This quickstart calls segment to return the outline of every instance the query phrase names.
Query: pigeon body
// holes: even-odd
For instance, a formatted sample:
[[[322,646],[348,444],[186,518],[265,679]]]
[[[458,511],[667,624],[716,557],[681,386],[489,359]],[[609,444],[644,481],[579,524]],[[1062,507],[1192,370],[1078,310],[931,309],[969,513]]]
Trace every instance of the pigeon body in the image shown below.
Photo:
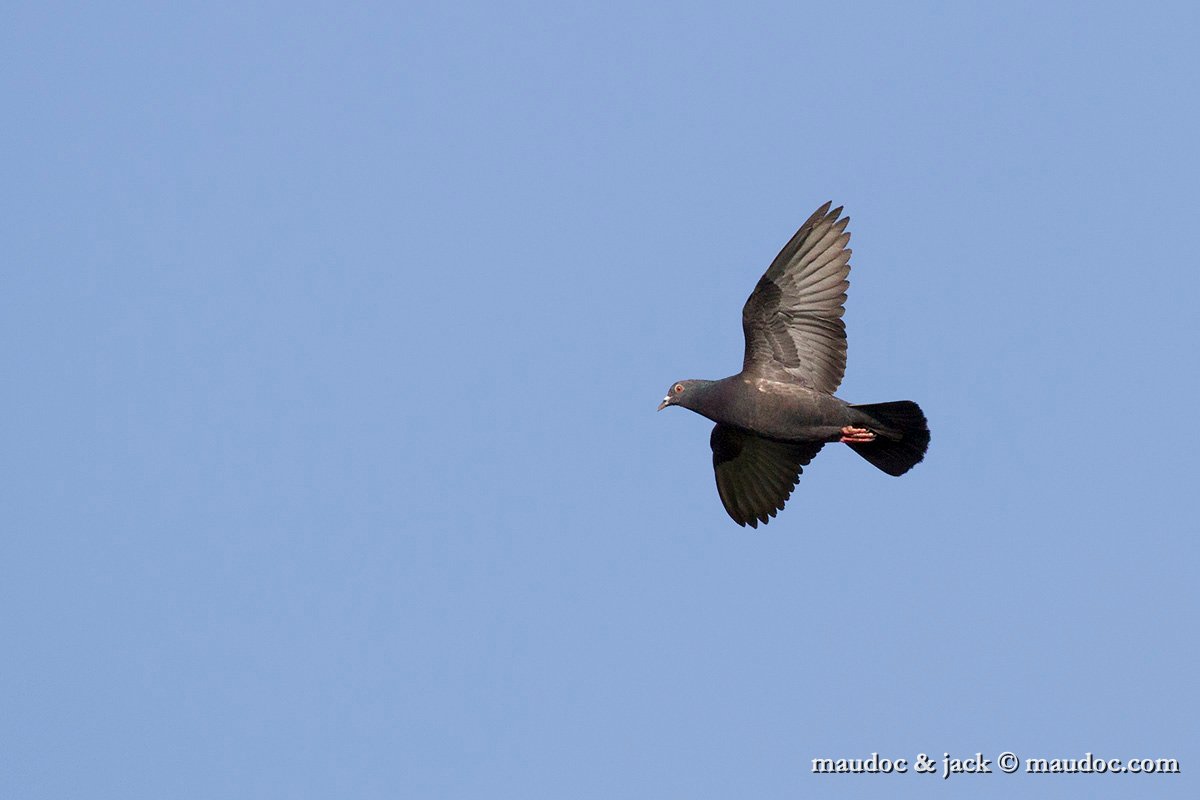
[[[682,381],[686,388],[671,405],[680,405],[717,422],[772,438],[789,441],[838,441],[842,429],[862,417],[854,415],[849,404],[830,394],[824,394],[799,384],[740,374],[716,381]]]
[[[741,525],[767,523],[784,506],[803,469],[826,443],[843,442],[884,472],[899,476],[923,459],[930,437],[924,414],[914,402],[904,401],[867,405],[852,405],[834,395],[846,367],[845,329],[842,320],[850,259],[848,220],[827,202],[806,221],[767,269],[742,309],[746,346],[742,372],[720,380],[687,380],[674,383],[658,409],[677,404],[717,422],[710,439],[719,494],[729,516]]]

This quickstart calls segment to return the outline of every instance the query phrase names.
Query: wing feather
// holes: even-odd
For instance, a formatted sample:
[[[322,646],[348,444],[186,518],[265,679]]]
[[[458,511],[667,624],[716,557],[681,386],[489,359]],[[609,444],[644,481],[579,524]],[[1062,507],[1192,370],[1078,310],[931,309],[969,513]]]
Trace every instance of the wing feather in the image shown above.
[[[842,208],[830,210],[831,203],[826,203],[811,216],[784,247],[759,281],[743,309],[743,325],[746,341],[744,371],[770,378],[797,381],[812,388],[831,393],[837,389],[844,374],[846,357],[845,327],[842,320],[850,267],[848,217],[841,217]]]
[[[823,447],[822,442],[800,443],[771,440],[730,426],[719,424],[714,427],[710,440],[718,493],[729,516],[738,524],[756,527],[760,521],[765,524],[783,508],[798,480],[802,470]]]

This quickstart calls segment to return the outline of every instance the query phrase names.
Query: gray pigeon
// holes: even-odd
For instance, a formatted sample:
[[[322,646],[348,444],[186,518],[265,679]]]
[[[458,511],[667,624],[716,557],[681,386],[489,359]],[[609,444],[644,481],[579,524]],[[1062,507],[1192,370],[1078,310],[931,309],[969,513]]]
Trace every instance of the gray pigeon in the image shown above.
[[[842,442],[885,473],[899,477],[923,459],[931,436],[924,415],[916,402],[900,401],[875,404],[850,404],[834,396],[846,369],[846,341],[843,317],[851,252],[846,219],[827,202],[804,223],[767,269],[742,309],[745,355],[741,373],[719,380],[683,380],[673,384],[658,409],[679,404],[716,422],[710,441],[719,496],[730,517],[740,525],[766,523],[783,508],[802,472],[826,443]]]

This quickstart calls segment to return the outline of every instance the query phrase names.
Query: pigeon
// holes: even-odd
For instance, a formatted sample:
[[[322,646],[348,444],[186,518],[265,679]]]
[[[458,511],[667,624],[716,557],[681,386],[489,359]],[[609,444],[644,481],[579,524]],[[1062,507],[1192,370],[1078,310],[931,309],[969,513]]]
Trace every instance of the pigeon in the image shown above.
[[[828,201],[809,217],[766,270],[746,302],[742,312],[745,352],[741,373],[719,380],[681,380],[672,384],[657,410],[680,405],[716,422],[710,438],[718,494],[727,513],[740,526],[766,524],[785,506],[803,470],[827,443],[843,443],[887,475],[901,476],[923,460],[931,437],[925,416],[915,401],[899,401],[871,404],[851,404],[835,396],[846,367],[846,338],[843,317],[850,266],[848,219]]]

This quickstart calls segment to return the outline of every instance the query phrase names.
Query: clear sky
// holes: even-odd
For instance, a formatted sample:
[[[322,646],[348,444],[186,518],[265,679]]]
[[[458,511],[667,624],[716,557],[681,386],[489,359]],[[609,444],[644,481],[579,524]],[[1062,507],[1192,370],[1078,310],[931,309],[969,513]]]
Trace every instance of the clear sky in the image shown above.
[[[397,798],[1198,797],[1197,478],[1200,14],[1193,3],[780,3],[126,4],[8,3],[0,14],[1,320],[3,340],[3,556],[0,560],[0,796],[7,798]],[[715,492],[706,420],[680,409],[653,412],[671,381],[734,374],[741,366],[740,308],[762,271],[799,224],[825,199],[847,206],[854,251],[848,307],[849,365],[840,396],[855,402],[919,400],[934,431],[928,459],[903,479],[888,478],[839,445],[825,448],[776,522],[752,532],[729,521]],[[1024,758],[1179,758],[1182,775],[812,775],[812,758],[995,756],[1009,750]]]

